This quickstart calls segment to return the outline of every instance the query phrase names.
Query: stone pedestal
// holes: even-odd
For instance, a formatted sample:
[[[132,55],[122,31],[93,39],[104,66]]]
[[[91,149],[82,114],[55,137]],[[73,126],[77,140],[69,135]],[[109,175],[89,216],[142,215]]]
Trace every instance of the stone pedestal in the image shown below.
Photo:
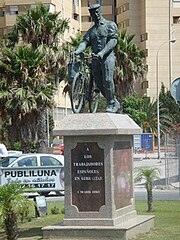
[[[137,134],[141,133],[141,129],[127,115],[103,113],[85,114],[70,115],[65,118],[59,127],[55,128],[55,135],[64,135],[65,157],[65,217],[63,222],[54,226],[50,226],[43,228],[43,238],[78,239],[88,240],[93,239],[112,239],[125,240],[135,236],[139,233],[145,232],[150,230],[154,223],[154,216],[138,216],[136,212],[134,202],[133,179],[133,167],[132,148],[133,134]]]

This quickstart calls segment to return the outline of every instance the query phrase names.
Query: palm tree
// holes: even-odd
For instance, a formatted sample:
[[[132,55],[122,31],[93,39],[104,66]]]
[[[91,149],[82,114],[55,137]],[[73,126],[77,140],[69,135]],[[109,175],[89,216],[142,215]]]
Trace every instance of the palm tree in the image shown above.
[[[143,128],[143,132],[146,133],[154,133],[156,136],[157,130],[157,106],[155,101],[151,100],[149,99],[151,98],[144,98],[142,109],[146,114],[146,116],[143,120],[141,127]]]
[[[163,83],[162,82],[161,90],[159,96],[160,103],[162,107],[167,109],[167,113],[172,117],[172,120],[174,124],[179,123],[180,115],[179,106],[177,102],[175,100],[171,95],[170,91],[167,91]]]
[[[128,114],[143,130],[144,133],[153,133],[156,137],[157,135],[157,102],[152,100],[149,98],[140,98],[135,92],[132,96],[124,98],[123,103],[124,113]],[[160,120],[161,132],[162,134],[168,131],[169,126],[173,125],[172,124],[172,119],[170,115],[168,113],[168,109],[163,107],[162,106],[160,102]]]
[[[66,42],[63,47],[64,51],[65,49],[66,54],[70,54],[69,53],[76,50],[83,38],[83,36],[79,33],[78,33],[74,36],[76,37],[70,37],[70,41]]]
[[[24,14],[17,17],[17,21],[13,28],[12,32],[6,36],[5,42],[7,47],[2,52],[6,52],[5,58],[1,53],[1,67],[3,70],[3,74],[1,77],[3,88],[0,97],[2,101],[0,105],[0,110],[1,110],[7,113],[3,116],[9,116],[11,130],[12,128],[16,130],[11,132],[18,134],[16,126],[14,123],[20,121],[19,128],[22,128],[21,135],[26,136],[30,139],[32,134],[32,140],[37,137],[40,143],[42,139],[46,139],[45,110],[48,108],[52,107],[52,99],[54,87],[54,84],[58,84],[66,76],[65,56],[60,45],[62,39],[62,35],[68,27],[68,20],[61,20],[59,17],[60,13],[50,13],[48,7],[41,3],[37,3],[35,8],[28,9]],[[27,134],[26,133],[24,123],[29,127],[26,121],[28,118],[34,126],[34,130]],[[36,50],[40,51],[40,47],[43,55],[42,59],[36,56],[38,54]],[[15,47],[20,40],[21,48]],[[3,107],[9,105],[8,112]],[[12,55],[9,60],[8,55],[10,55],[12,51]],[[27,44],[30,44],[27,50],[26,46]],[[16,110],[12,107],[16,105]],[[32,57],[34,51],[35,56]],[[14,98],[10,99],[10,95]],[[13,75],[13,70],[16,73]],[[19,140],[20,136],[19,137],[15,140]],[[11,50],[8,52],[7,48]],[[29,96],[26,99],[25,96]]]
[[[65,19],[63,21],[60,17],[60,12],[53,13],[49,12],[49,7],[40,2],[36,3],[36,7],[28,9],[24,14],[18,16],[12,32],[13,32],[13,35],[18,35],[18,40],[21,40],[25,44],[32,44],[33,49],[35,49],[42,44],[46,49],[47,71],[51,76],[48,80],[54,81],[59,85],[60,80],[64,79],[65,73],[64,63],[65,61],[65,56],[63,52],[63,48],[61,46],[63,42],[62,36],[69,27],[69,20]]]
[[[51,107],[53,103],[53,92],[55,87],[50,81],[48,84],[46,69],[46,64],[45,55],[42,47],[40,45],[35,51],[30,45],[25,46],[21,46],[17,47],[12,50],[8,48],[2,48],[2,56],[0,56],[0,68],[1,74],[0,89],[0,108],[3,118],[7,120],[7,117],[10,116],[11,126],[9,129],[9,138],[14,142],[18,140],[22,143],[24,151],[27,151],[26,147],[30,141],[34,141],[37,143],[39,138],[43,138],[38,135],[39,122],[41,113],[48,107]]]
[[[15,35],[19,38],[17,43],[18,43],[20,38],[23,42],[30,43],[31,43],[34,49],[38,47],[40,45],[44,44],[47,46],[59,47],[59,42],[61,39],[61,35],[66,31],[64,30],[68,29],[68,25],[69,21],[66,19],[62,20],[60,17],[60,12],[56,12],[52,13],[49,11],[49,7],[42,3],[43,2],[38,2],[34,8],[30,8],[23,14],[18,16],[12,32]]]
[[[27,202],[29,202],[29,205],[32,204],[32,201],[28,200],[28,198],[22,195],[23,193],[28,192],[26,191],[30,189],[29,188],[25,186],[18,183],[9,183],[2,186],[0,186],[0,217],[2,221],[4,230],[5,230],[7,238],[7,240],[16,240],[18,237],[18,214],[19,210],[25,206],[27,206]]]
[[[137,170],[137,174],[135,178],[135,182],[142,182],[140,181],[145,180],[145,185],[147,192],[147,198],[148,212],[153,210],[153,195],[152,191],[154,182],[154,180],[159,179],[159,170],[156,168],[140,168]]]
[[[63,51],[60,45],[62,41],[62,36],[69,27],[68,26],[69,21],[65,18],[64,20],[60,19],[60,12],[50,13],[48,6],[44,5],[42,2],[37,3],[35,8],[28,9],[26,13],[22,15],[18,16],[17,21],[14,27],[13,32],[18,33],[24,45],[28,43],[32,44],[33,49],[36,49],[38,46],[43,45],[45,49],[46,63],[47,83],[55,83],[57,86],[61,80],[65,79],[67,68],[66,60],[66,56]],[[46,115],[45,111],[41,111],[39,115],[39,129],[38,127],[39,143],[43,149],[44,144],[42,140],[46,139],[46,130],[45,132],[46,126],[45,121]]]
[[[145,98],[142,110],[145,112],[146,112],[146,118],[144,119],[142,127],[143,127],[143,132],[146,133],[153,133],[156,137],[157,135],[157,102],[152,100],[149,99],[151,98]],[[160,126],[161,134],[167,133],[170,125],[171,127],[172,123],[172,116],[168,114],[168,109],[163,107],[162,103],[161,102],[159,106],[160,116]]]
[[[137,45],[133,43],[134,35],[130,35],[130,36],[126,34],[126,31],[118,31],[118,42],[115,49],[116,61],[115,75],[116,91],[117,96],[119,100],[121,100],[125,97],[127,96],[131,96],[134,92],[134,82],[138,80],[142,80],[146,75],[147,71],[146,58],[146,52],[137,47]]]

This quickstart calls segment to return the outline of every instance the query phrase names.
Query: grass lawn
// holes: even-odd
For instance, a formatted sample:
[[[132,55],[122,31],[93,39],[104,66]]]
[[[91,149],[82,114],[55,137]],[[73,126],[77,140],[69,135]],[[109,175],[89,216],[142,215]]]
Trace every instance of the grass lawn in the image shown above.
[[[64,214],[61,213],[61,211],[64,207],[64,203],[62,202],[47,202],[47,210],[48,214],[46,216],[35,218],[35,213],[34,209],[31,209],[31,215],[33,216],[30,222],[27,222],[19,225],[19,240],[38,240],[43,239],[42,236],[42,232],[41,228],[45,226],[54,224],[62,221],[64,217]],[[50,210],[54,208],[55,205],[59,210],[60,214],[52,214]],[[0,240],[4,240],[6,239],[3,231],[0,228]]]
[[[149,214],[155,214],[155,228],[148,233],[137,238],[139,240],[179,240],[180,238],[180,201],[154,201],[154,211]],[[136,204],[136,209],[138,212],[138,214],[147,214],[146,209],[147,211],[147,206],[146,201],[137,201]]]
[[[154,201],[154,211],[150,213],[147,213],[147,206],[146,201],[136,201],[136,209],[139,214],[151,214],[155,215],[155,228],[150,232],[146,234],[141,235],[136,238],[138,240],[180,240],[180,201]],[[42,240],[42,233],[41,228],[45,226],[54,224],[62,221],[64,216],[62,213],[55,215],[51,214],[51,209],[55,206],[61,211],[63,208],[63,202],[47,202],[48,211],[48,215],[40,218],[33,217],[31,221],[26,223],[20,224],[20,229],[19,240]],[[4,234],[0,229],[0,240],[5,240]]]

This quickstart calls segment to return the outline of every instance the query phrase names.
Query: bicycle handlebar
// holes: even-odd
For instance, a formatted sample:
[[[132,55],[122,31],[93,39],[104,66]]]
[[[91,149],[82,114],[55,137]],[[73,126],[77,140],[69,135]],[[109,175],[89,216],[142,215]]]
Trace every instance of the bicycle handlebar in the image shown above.
[[[70,62],[75,62],[75,60],[79,57],[81,59],[94,59],[99,61],[99,59],[96,54],[92,53],[91,55],[83,52],[81,53],[76,55],[74,54],[70,55]]]

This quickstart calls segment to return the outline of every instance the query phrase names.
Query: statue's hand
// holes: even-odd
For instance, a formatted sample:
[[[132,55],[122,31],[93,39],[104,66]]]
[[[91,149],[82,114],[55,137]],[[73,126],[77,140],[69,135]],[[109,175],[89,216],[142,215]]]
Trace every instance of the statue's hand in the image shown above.
[[[98,59],[101,61],[102,61],[104,56],[102,52],[99,52],[97,55]]]
[[[95,59],[99,61],[100,62],[101,62],[103,58],[103,54],[100,52],[96,54],[93,53],[92,55],[93,59]]]
[[[78,52],[74,51],[70,53],[70,59],[73,63],[77,55],[77,53]]]

